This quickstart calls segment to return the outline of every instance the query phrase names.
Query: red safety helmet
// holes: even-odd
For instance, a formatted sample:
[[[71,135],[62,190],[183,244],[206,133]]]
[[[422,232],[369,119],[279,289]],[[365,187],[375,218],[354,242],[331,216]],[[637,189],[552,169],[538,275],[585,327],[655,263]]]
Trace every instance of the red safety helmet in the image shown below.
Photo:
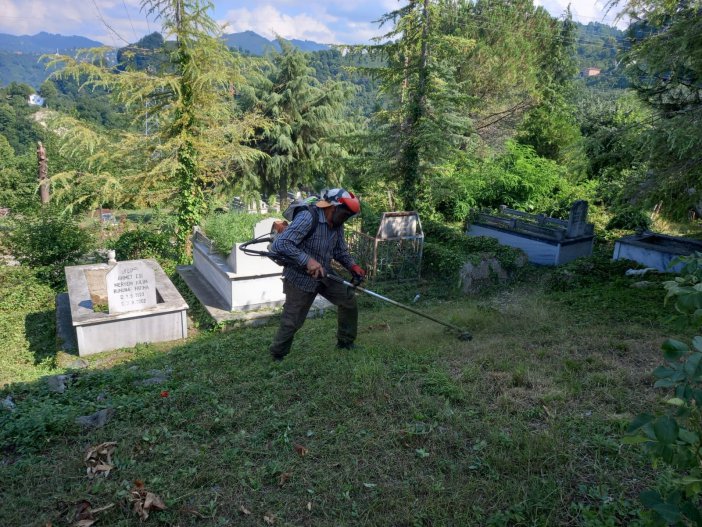
[[[337,206],[340,205],[344,205],[351,211],[353,215],[360,213],[361,208],[359,199],[352,193],[342,188],[324,190],[322,194],[321,200],[317,202],[317,206],[324,208],[325,207],[333,205]]]

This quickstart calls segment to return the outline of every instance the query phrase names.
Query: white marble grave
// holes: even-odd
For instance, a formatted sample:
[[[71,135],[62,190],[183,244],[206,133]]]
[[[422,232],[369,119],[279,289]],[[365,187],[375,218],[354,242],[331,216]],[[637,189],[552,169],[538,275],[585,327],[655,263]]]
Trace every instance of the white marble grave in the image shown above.
[[[83,356],[120,348],[132,347],[139,343],[161,342],[187,338],[187,323],[186,312],[188,305],[156,261],[146,259],[119,262],[115,264],[96,264],[65,267],[71,324],[76,338],[79,354]]]
[[[285,298],[281,280],[283,268],[264,256],[254,256],[245,254],[238,249],[242,245],[236,242],[228,255],[221,255],[213,248],[213,244],[197,227],[193,236],[193,266],[198,275],[208,283],[222,299],[225,309],[229,311],[253,311],[283,305]],[[268,218],[258,222],[254,228],[253,237],[269,233],[275,219]],[[267,250],[267,242],[250,246],[250,248],[260,250]]]

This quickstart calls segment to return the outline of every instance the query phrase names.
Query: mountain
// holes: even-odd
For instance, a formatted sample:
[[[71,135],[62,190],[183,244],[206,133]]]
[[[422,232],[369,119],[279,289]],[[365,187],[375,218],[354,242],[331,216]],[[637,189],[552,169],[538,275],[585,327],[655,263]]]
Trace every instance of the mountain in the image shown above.
[[[245,31],[243,32],[223,35],[223,39],[229,47],[252,55],[263,55],[269,51],[280,51],[280,46],[276,40],[269,40],[262,36],[252,31]],[[306,40],[293,39],[288,41],[294,46],[303,51],[314,51],[329,50],[330,46],[328,45]]]
[[[73,49],[99,47],[104,45],[102,43],[80,36],[66,36],[41,32],[35,35],[27,35],[17,36],[0,33],[0,51],[15,53],[38,54],[62,52]]]

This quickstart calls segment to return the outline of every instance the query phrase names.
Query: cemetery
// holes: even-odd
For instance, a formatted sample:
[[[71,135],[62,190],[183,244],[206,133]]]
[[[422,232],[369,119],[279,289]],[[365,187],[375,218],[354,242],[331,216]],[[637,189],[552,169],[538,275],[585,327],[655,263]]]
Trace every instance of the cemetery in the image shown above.
[[[22,17],[0,16],[8,32],[0,38],[0,184],[0,527],[299,527],[613,527],[702,526],[702,129],[699,125],[702,33],[698,3],[625,0],[610,7],[613,23],[585,21],[564,2],[406,2],[346,7],[286,2],[246,15],[230,2],[155,0],[53,4],[12,0]]]

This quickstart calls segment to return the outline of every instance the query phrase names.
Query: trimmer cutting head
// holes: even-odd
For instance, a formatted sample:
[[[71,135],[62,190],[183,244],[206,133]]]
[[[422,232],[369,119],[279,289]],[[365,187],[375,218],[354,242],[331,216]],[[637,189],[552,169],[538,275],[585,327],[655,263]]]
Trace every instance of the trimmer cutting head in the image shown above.
[[[472,336],[470,333],[466,332],[463,332],[459,334],[458,339],[462,341],[468,341],[472,340]]]

